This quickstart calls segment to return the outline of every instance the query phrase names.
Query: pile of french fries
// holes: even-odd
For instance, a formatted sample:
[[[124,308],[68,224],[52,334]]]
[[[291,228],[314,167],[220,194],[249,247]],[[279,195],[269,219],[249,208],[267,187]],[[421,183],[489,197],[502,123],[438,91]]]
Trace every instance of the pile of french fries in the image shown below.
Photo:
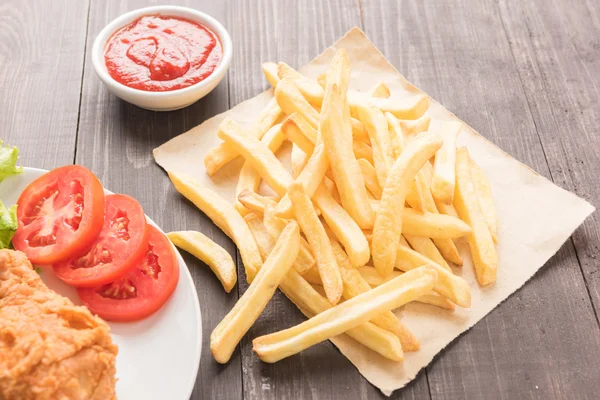
[[[466,236],[479,283],[486,286],[495,282],[497,266],[497,222],[490,184],[480,167],[471,159],[466,148],[457,148],[456,141],[463,125],[457,121],[433,120],[425,115],[430,101],[424,94],[394,98],[383,82],[366,94],[349,90],[350,63],[345,49],[339,49],[332,60],[326,75],[315,80],[302,75],[284,63],[264,63],[263,72],[274,89],[274,98],[253,123],[242,125],[231,119],[223,120],[218,135],[224,141],[205,156],[206,171],[211,176],[239,155],[246,160],[239,174],[234,205],[202,186],[192,176],[170,171],[169,175],[176,189],[213,220],[238,246],[250,286],[211,334],[211,351],[218,362],[225,364],[278,288],[310,319],[292,328],[253,339],[254,352],[265,362],[274,362],[297,353],[313,345],[343,333],[390,360],[401,361],[405,351],[418,351],[421,343],[392,311],[412,300],[449,310],[472,305],[468,282],[454,272],[463,264],[454,240]],[[174,244],[200,258],[212,269],[228,293],[237,283],[235,264],[227,252],[199,232],[173,232],[168,235]],[[286,140],[293,143],[291,174],[282,164],[275,154]],[[274,191],[275,197],[257,193],[262,180]]]

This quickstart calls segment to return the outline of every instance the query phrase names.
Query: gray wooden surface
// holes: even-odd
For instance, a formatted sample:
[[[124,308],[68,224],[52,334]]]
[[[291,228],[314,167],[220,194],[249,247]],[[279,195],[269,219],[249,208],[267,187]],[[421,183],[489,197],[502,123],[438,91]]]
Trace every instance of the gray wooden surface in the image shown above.
[[[166,230],[195,229],[206,233],[235,255],[235,247],[206,217],[176,194],[163,171],[152,161],[152,148],[263,90],[267,86],[260,69],[260,62],[282,60],[296,67],[305,64],[353,26],[359,26],[405,76],[507,152],[566,189],[572,190],[598,207],[600,194],[600,136],[600,3],[595,0],[564,1],[556,0],[402,0],[300,0],[214,1],[74,0],[46,1],[0,0],[0,139],[20,147],[25,166],[51,168],[75,162],[91,168],[109,189],[137,197],[148,214]],[[595,213],[530,282],[445,350],[407,387],[393,394],[393,398],[436,399],[597,398],[600,390],[600,277],[598,264],[600,221]],[[121,13],[148,5],[166,3],[189,5],[213,15],[227,26],[234,44],[234,58],[226,79],[209,96],[184,110],[167,113],[145,112],[110,95],[94,74],[88,50],[102,27]],[[301,314],[278,293],[225,367],[215,363],[208,353],[209,333],[247,287],[242,283],[228,296],[205,265],[184,254],[197,286],[203,317],[205,351],[192,398],[249,399],[298,399],[383,398],[330,343],[324,343],[274,365],[261,363],[252,354],[250,337],[301,322]]]

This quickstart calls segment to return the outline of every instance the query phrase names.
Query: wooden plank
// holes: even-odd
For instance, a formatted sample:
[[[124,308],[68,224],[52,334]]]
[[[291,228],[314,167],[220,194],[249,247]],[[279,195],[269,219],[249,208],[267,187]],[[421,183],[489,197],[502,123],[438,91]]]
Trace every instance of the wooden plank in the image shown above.
[[[36,1],[8,0],[0,4],[0,107],[0,138],[10,145],[18,146],[21,151],[21,163],[26,166],[50,169],[73,162],[76,135],[87,20],[88,1],[64,0],[40,3]]]
[[[353,1],[328,1],[305,2],[264,0],[252,3],[240,0],[232,2],[228,8],[227,23],[234,45],[234,57],[230,71],[230,93],[232,106],[257,94],[268,87],[261,70],[261,63],[267,61],[283,61],[296,68],[307,63],[351,28],[360,25],[359,5]],[[275,364],[261,363],[252,351],[251,340],[260,335],[287,328],[304,320],[304,316],[278,291],[255,325],[242,342],[242,362],[244,374],[244,395],[245,399],[314,398],[325,399],[382,397],[381,393],[362,378],[353,366],[328,341]],[[406,398],[429,398],[428,389],[423,375],[402,394]]]
[[[597,134],[600,123],[600,24],[600,8],[597,3],[584,1],[572,3],[548,2],[534,2],[523,4],[500,1],[500,11],[535,124],[547,158],[553,181],[585,198],[597,207],[599,206],[600,188],[598,177],[600,173],[600,156],[597,150],[600,140]],[[600,220],[596,212],[573,235],[574,243],[597,314],[600,309],[600,279],[597,258],[600,252],[597,244],[600,237]]]
[[[91,168],[108,188],[116,192],[129,194],[138,199],[149,216],[166,231],[188,229],[201,231],[226,248],[231,254],[235,254],[235,246],[207,217],[176,193],[165,173],[153,162],[152,149],[210,117],[229,108],[227,78],[208,96],[186,109],[167,113],[160,113],[143,110],[120,100],[107,91],[95,74],[88,54],[86,58],[79,134],[77,150],[77,162]],[[196,283],[202,313],[203,333],[202,359],[192,399],[220,398],[233,399],[242,397],[241,378],[241,359],[237,353],[227,365],[221,366],[212,359],[209,348],[210,332],[231,308],[237,299],[237,290],[227,295],[210,270],[202,263],[184,253],[184,257]],[[94,38],[107,23],[122,13],[148,5],[145,0],[107,1],[93,0],[91,4],[89,27],[88,48],[92,45]],[[211,1],[173,1],[157,2],[188,5],[203,10],[220,20],[224,20],[224,4]]]
[[[600,334],[573,247],[569,241],[535,278],[444,351],[427,369],[432,398],[564,398],[586,396],[597,386],[598,362],[596,355],[600,349]],[[366,33],[411,82],[416,84],[506,151],[549,178],[549,171],[525,94],[503,27],[495,1],[463,1],[458,2],[412,1],[361,1]]]

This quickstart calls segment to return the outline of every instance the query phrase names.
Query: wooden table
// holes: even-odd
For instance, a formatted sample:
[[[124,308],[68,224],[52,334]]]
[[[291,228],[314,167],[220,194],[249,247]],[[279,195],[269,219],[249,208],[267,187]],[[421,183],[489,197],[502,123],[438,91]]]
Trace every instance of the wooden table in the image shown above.
[[[305,64],[353,26],[359,26],[405,76],[507,152],[561,186],[599,206],[600,177],[600,3],[596,0],[563,1],[557,0],[431,0],[241,1],[189,0],[148,2],[189,5],[215,16],[229,29],[234,45],[234,58],[226,79],[207,97],[182,111],[154,113],[131,106],[110,95],[93,72],[89,49],[101,28],[123,12],[150,5],[144,0],[58,0],[48,1],[1,0],[0,9],[0,138],[21,149],[22,165],[49,169],[74,162],[89,167],[109,189],[137,197],[149,215],[166,230],[195,229],[206,233],[235,255],[234,245],[207,218],[175,192],[165,173],[153,162],[152,148],[267,88],[260,67],[261,62],[283,60],[295,67]],[[596,213],[581,226],[545,267],[526,285],[445,350],[408,387],[395,393],[394,398],[442,399],[597,398],[600,394],[600,276],[598,268],[600,221]],[[246,284],[226,295],[208,267],[184,254],[197,286],[204,324],[204,350],[193,398],[246,399],[302,398],[345,399],[382,397],[328,341],[274,365],[261,363],[251,352],[252,337],[297,324],[303,317],[281,294],[277,294],[227,365],[219,365],[209,356],[208,341],[211,330],[233,305]]]

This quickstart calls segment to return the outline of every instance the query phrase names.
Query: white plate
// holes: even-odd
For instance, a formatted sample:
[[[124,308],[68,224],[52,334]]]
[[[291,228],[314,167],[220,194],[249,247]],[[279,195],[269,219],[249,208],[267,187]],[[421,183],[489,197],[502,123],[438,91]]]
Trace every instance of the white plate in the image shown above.
[[[180,265],[180,277],[176,290],[166,305],[153,315],[141,321],[132,323],[110,323],[113,342],[118,345],[119,351],[116,364],[117,374],[116,392],[119,399],[189,399],[195,383],[200,360],[202,335],[200,309],[197,293],[189,271],[178,251],[177,255]],[[20,194],[29,183],[47,171],[25,167],[23,174],[7,178],[0,185],[0,198],[7,207],[15,203]],[[43,281],[56,292],[69,298],[76,304],[81,304],[75,290],[58,279],[50,268],[43,268],[41,274]]]

